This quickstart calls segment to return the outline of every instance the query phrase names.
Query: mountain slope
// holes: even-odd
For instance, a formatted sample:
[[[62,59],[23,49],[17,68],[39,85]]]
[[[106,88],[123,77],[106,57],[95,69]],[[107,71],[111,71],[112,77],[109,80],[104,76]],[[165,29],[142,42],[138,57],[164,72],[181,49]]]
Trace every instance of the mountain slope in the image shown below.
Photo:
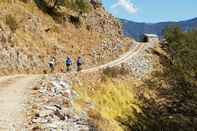
[[[197,18],[195,18],[193,19],[184,21],[176,22],[169,22],[153,23],[139,23],[131,21],[123,20],[124,19],[119,20],[123,23],[123,29],[126,36],[129,36],[134,38],[138,40],[139,40],[141,35],[145,33],[151,33],[159,35],[161,37],[163,36],[163,32],[166,27],[171,26],[176,26],[176,25],[180,26],[183,30],[183,31],[187,31],[192,29],[197,28]]]
[[[123,37],[120,24],[109,14],[101,7],[94,9],[92,6],[90,11],[86,13],[81,13],[80,11],[72,9],[71,7],[67,8],[68,7],[63,8],[61,14],[55,14],[57,13],[50,14],[48,10],[46,11],[42,9],[43,5],[39,3],[40,0],[27,0],[27,2],[23,2],[20,0],[10,1],[4,0],[0,2],[0,60],[0,75],[14,73],[12,74],[21,73],[42,73],[48,71],[48,62],[52,56],[57,59],[56,73],[64,70],[64,62],[66,57],[70,56],[74,59],[82,55],[87,66],[104,63],[115,58],[127,50],[131,41]]]

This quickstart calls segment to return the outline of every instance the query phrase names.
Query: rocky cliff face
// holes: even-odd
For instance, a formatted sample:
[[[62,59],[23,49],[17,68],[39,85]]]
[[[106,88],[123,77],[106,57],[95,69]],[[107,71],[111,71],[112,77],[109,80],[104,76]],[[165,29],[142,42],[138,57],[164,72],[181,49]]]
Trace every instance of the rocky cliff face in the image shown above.
[[[123,37],[122,32],[121,25],[109,14],[101,7],[95,9],[93,8],[87,13],[82,13],[65,8],[64,15],[58,16],[60,15],[55,16],[47,13],[38,6],[37,0],[33,1],[27,1],[16,0],[12,1],[0,1],[0,8],[1,9],[0,16],[0,59],[1,57],[0,66],[0,74],[21,73],[40,73],[47,72],[48,68],[48,62],[51,57],[55,57],[57,60],[57,64],[56,71],[62,71],[64,68],[64,61],[67,56],[71,56],[74,60],[80,55],[84,57],[87,66],[94,64],[100,64],[115,58],[119,55],[126,51],[131,43],[129,39]]]

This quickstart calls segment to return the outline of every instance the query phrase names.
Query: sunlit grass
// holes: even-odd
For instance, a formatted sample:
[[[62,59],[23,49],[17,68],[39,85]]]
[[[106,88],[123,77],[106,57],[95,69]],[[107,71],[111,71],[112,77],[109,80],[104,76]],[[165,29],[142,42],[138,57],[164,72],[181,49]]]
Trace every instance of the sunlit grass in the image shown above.
[[[128,85],[123,83],[115,84],[111,82],[108,82],[108,83],[101,85],[101,90],[98,90],[93,97],[94,102],[95,101],[98,108],[98,109],[103,116],[109,119],[114,119],[119,116],[120,116],[132,108],[134,108],[139,111],[140,111],[136,104],[137,104],[137,101],[134,96],[134,92],[132,91]],[[131,111],[130,113],[132,113]]]
[[[108,82],[101,83],[95,88],[97,88],[93,94],[89,95],[88,90],[88,88],[84,87],[77,87],[76,90],[80,95],[80,100],[89,101],[93,102],[95,105],[96,111],[100,114],[102,118],[107,119],[113,127],[110,128],[116,128],[117,131],[120,131],[124,129],[120,126],[120,123],[116,120],[119,118],[123,118],[129,116],[135,121],[135,114],[141,112],[140,107],[139,108],[140,103],[135,97],[135,90],[131,88],[133,87],[132,83],[128,82],[119,82],[113,82],[110,80],[106,81]],[[107,125],[102,125],[105,126]]]

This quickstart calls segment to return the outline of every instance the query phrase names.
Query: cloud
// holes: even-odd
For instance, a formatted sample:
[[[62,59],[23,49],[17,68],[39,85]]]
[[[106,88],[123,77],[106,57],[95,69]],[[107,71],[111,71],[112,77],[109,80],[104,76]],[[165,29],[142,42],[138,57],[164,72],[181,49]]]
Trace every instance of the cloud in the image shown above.
[[[133,3],[132,3],[128,0],[117,0],[117,2],[111,6],[111,9],[115,9],[120,7],[124,9],[129,13],[133,14],[137,13],[138,10]]]

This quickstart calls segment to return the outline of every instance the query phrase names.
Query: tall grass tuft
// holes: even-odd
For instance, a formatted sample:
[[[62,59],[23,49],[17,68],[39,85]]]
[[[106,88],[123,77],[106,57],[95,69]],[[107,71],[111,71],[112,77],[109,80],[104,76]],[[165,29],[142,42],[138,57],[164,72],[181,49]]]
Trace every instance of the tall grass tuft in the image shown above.
[[[88,87],[77,87],[76,89],[77,91],[80,95],[81,99],[83,99],[87,101],[92,101],[95,105],[95,111],[101,115],[97,115],[97,116],[102,118],[97,118],[97,120],[102,120],[102,121],[97,121],[98,126],[107,131],[110,129],[109,131],[123,131],[124,129],[123,125],[120,123],[119,119],[126,119],[129,115],[131,119],[131,122],[136,120],[136,113],[140,113],[141,111],[140,107],[141,103],[134,97],[136,93],[134,89],[132,89],[132,84],[129,82],[119,82],[114,82],[109,78],[108,80],[104,82],[99,84],[94,91],[94,94],[92,91],[88,91]],[[103,123],[103,120],[103,119],[107,121],[109,123]]]

